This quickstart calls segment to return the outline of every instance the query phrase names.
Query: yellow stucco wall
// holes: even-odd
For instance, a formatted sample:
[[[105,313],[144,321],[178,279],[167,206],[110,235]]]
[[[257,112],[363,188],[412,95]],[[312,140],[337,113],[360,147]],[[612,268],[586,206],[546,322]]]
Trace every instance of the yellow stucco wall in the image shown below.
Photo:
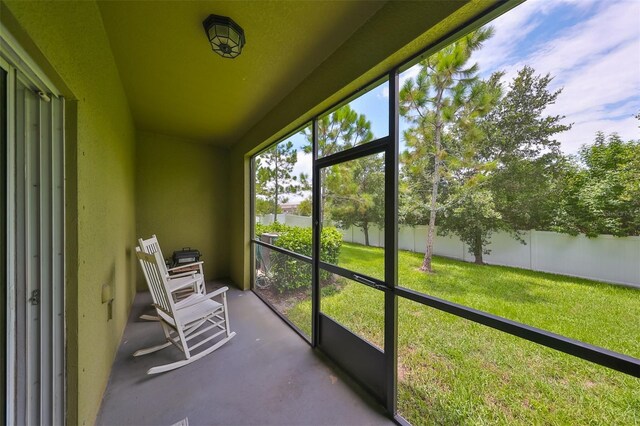
[[[351,93],[426,48],[439,42],[453,31],[496,4],[495,0],[478,0],[470,2],[460,1],[415,1],[389,2],[321,65],[314,71],[259,122],[249,130],[245,136],[234,145],[231,151],[231,198],[230,202],[231,216],[231,277],[241,288],[248,289],[250,285],[249,242],[250,235],[249,222],[249,155],[259,148],[273,142],[307,122],[313,117]]]
[[[68,351],[68,420],[70,424],[93,424],[95,420],[135,290],[135,267],[133,251],[135,239],[135,132],[127,102],[97,6],[94,2],[75,3],[7,1],[2,4],[1,17],[9,28],[24,34],[14,34],[37,61],[45,59],[48,63],[39,63],[45,70],[55,70],[54,81],[63,81],[64,94],[70,101],[68,106],[67,165],[67,284],[66,288]],[[100,301],[103,285],[111,286],[114,295],[113,318],[108,320],[108,306]]]
[[[228,231],[229,227],[228,202],[229,194],[228,149],[210,146],[178,138],[144,132],[138,133],[136,179],[136,220],[138,237],[148,238],[153,234],[157,235],[165,257],[170,257],[172,252],[188,246],[199,249],[205,262],[204,271],[207,280],[229,276]],[[146,288],[142,275],[139,274],[138,289]]]

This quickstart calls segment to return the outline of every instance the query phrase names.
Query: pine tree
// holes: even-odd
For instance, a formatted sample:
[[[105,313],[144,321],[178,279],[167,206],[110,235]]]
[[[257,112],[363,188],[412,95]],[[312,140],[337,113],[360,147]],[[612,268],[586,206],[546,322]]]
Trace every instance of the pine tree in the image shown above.
[[[479,81],[477,64],[468,64],[472,53],[481,47],[482,43],[493,35],[493,28],[487,27],[473,32],[425,59],[419,64],[420,70],[417,78],[407,80],[400,92],[400,114],[413,125],[404,135],[408,150],[403,154],[402,158],[414,180],[414,186],[430,187],[428,200],[429,224],[426,245],[426,252],[420,270],[432,272],[432,261],[436,216],[439,209],[438,198],[441,179],[450,166],[455,167],[455,158],[449,156],[451,145],[459,142],[447,135],[448,130],[453,123],[470,124],[478,117],[487,113],[492,107],[495,100],[484,82]]]
[[[274,215],[274,220],[277,221],[277,215],[280,209],[279,205],[288,201],[287,195],[297,193],[301,191],[309,189],[308,176],[302,172],[299,176],[293,175],[293,169],[297,161],[297,152],[291,141],[287,141],[274,145],[256,158],[256,194],[260,197],[262,206],[266,203],[272,206],[272,211]]]
[[[369,229],[372,224],[382,224],[384,216],[384,160],[378,156],[371,156],[335,165],[321,170],[321,203],[324,219],[336,221],[344,228],[355,226],[362,228],[365,236],[365,244],[370,245]],[[375,138],[371,128],[371,123],[364,114],[359,114],[347,104],[318,120],[318,157],[327,156],[369,142]],[[307,141],[306,152],[311,152],[312,133],[307,130],[305,134]]]
[[[330,114],[318,119],[318,157],[322,157],[330,155],[340,151],[348,149],[373,140],[373,134],[371,130],[371,124],[364,114],[359,114],[347,104],[339,108]],[[312,130],[308,128],[302,131],[307,141],[305,148],[305,153],[311,153],[312,145]]]
[[[331,171],[327,173],[325,210],[330,219],[338,222],[341,228],[346,229],[353,225],[363,229],[366,247],[370,245],[369,231],[371,226],[375,224],[382,227],[384,220],[384,175],[384,158],[379,155],[372,155],[336,165],[331,167]]]

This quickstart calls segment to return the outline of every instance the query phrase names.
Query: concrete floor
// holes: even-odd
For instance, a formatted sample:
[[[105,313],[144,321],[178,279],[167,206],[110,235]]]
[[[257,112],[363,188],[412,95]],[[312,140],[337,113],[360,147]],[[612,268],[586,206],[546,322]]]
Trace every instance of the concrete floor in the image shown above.
[[[97,425],[172,425],[187,418],[189,425],[364,425],[393,424],[383,413],[382,408],[374,402],[355,384],[340,372],[331,366],[251,292],[242,292],[230,287],[228,298],[231,329],[238,334],[219,350],[187,366],[162,374],[148,376],[145,371],[150,367],[180,359],[181,353],[174,347],[138,358],[131,356],[135,350],[163,342],[163,334],[159,324],[137,320],[141,313],[149,312],[150,296],[147,292],[136,296],[122,341],[116,357],[97,421]]]

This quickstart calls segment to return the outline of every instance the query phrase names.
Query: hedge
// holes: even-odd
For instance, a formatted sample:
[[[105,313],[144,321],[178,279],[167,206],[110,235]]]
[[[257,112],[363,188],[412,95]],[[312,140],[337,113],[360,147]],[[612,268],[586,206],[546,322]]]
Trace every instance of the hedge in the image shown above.
[[[269,254],[270,263],[269,278],[271,282],[280,293],[311,286],[311,265],[307,263],[293,258],[285,254],[272,251]],[[291,227],[274,221],[271,225],[256,224],[256,236],[265,233],[275,233],[280,236],[274,241],[274,245],[296,253],[311,257],[312,251],[312,228]],[[343,240],[342,235],[335,227],[327,227],[322,229],[321,236],[321,261],[337,265]],[[328,272],[322,271],[323,278],[327,278]],[[263,252],[268,249],[260,247]]]

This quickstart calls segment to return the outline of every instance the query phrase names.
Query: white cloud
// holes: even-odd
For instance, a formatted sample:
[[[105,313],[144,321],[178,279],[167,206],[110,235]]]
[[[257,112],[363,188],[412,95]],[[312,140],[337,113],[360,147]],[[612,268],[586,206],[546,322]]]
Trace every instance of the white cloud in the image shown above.
[[[564,71],[571,71],[577,67],[583,66],[597,58],[608,55],[611,50],[622,44],[638,42],[640,22],[640,2],[621,2],[615,3],[611,2],[610,6],[600,10],[589,20],[565,29],[556,37],[544,44],[533,54],[526,58],[526,62],[532,64],[538,69],[558,76],[562,81]],[[640,52],[636,52],[637,57]]]
[[[575,154],[582,145],[594,142],[596,131],[602,131],[607,135],[615,132],[619,134],[623,140],[638,139],[640,136],[639,121],[633,117],[629,117],[621,120],[598,119],[585,122],[575,126],[570,130],[557,135],[556,139],[560,141],[564,152],[568,154]]]
[[[302,173],[306,174],[311,183],[313,167],[312,154],[304,153],[301,149],[297,149],[297,160],[290,175],[298,177]],[[300,191],[299,193],[293,194],[287,194],[286,197],[288,199],[287,203],[297,203],[311,196],[311,191]],[[274,185],[272,181],[270,185]],[[272,171],[274,166],[271,166]],[[263,164],[262,167],[266,167]]]
[[[595,13],[590,19],[562,30],[554,37],[533,50],[529,55],[503,68],[506,72],[504,81],[509,82],[524,65],[530,65],[540,74],[550,73],[554,78],[553,89],[562,87],[563,91],[554,104],[546,112],[550,114],[566,115],[565,123],[574,123],[572,130],[557,136],[565,152],[574,153],[582,144],[592,142],[596,131],[600,130],[606,133],[617,132],[625,139],[638,138],[638,122],[631,117],[640,109],[640,1],[600,2]],[[501,18],[495,21],[496,35],[491,41],[500,40],[499,34],[508,35],[513,29],[514,23],[524,24],[523,33],[530,31],[530,26],[523,23],[528,22],[520,8],[529,2],[509,13],[521,12],[503,27]],[[552,2],[535,2],[524,13],[553,13],[551,5],[558,5]],[[509,40],[505,54],[499,44],[487,45],[480,52],[493,48],[499,51],[496,56],[505,57],[517,54],[513,48],[514,44]],[[589,2],[575,1],[571,7],[592,6]],[[541,3],[548,6],[546,10],[540,9]],[[519,43],[526,40],[520,37]]]
[[[312,178],[313,165],[312,154],[308,154],[303,152],[299,150],[297,154],[297,161],[293,168],[292,175],[294,176],[298,176],[302,173],[306,174],[310,182]],[[292,194],[287,195],[289,203],[297,203],[311,196],[311,191],[301,191],[300,193]]]
[[[479,64],[481,70],[486,70],[493,69],[502,65],[517,53],[517,49],[522,41],[541,23],[540,18],[536,19],[536,16],[540,17],[548,4],[546,1],[528,1],[505,13],[489,24],[495,28],[494,36],[486,41],[482,49],[474,53],[472,59]]]
[[[566,153],[575,153],[581,144],[592,142],[596,131],[608,133],[617,132],[625,139],[640,139],[639,122],[632,116],[640,111],[640,0],[599,1],[595,0],[529,0],[490,23],[495,29],[495,35],[486,42],[483,48],[474,53],[472,60],[478,62],[481,70],[488,72],[504,70],[503,82],[508,83],[524,65],[532,66],[538,74],[551,74],[554,78],[551,89],[564,88],[555,105],[548,107],[547,114],[566,116],[565,123],[573,123],[573,128],[557,137]],[[536,31],[544,31],[547,21],[557,18],[552,14],[565,13],[568,6],[573,16],[590,16],[577,24],[560,29],[535,45],[526,45]],[[417,65],[399,76],[401,85],[409,78],[414,78],[418,73]],[[388,97],[388,91],[381,90],[380,96]]]
[[[562,112],[567,115],[588,113],[595,110],[603,111],[606,105],[617,103],[640,95],[640,70],[628,62],[640,63],[639,42],[628,42],[607,54],[593,57],[585,62],[583,66],[564,72],[559,84],[563,85],[563,91],[552,111]],[[636,60],[632,61],[635,54]]]
[[[297,161],[293,169],[293,175],[297,176],[302,173],[307,174],[310,180],[312,173],[312,167],[313,163],[312,158],[312,153],[305,153],[301,151],[297,151]]]
[[[548,15],[552,14],[557,7],[569,5],[576,10],[585,10],[598,3],[598,0],[528,0],[489,23],[495,29],[494,36],[486,41],[482,49],[474,53],[473,60],[478,62],[481,70],[489,70],[504,66],[512,62],[514,57],[519,57],[522,43],[526,43],[526,38],[548,19]]]
[[[310,198],[311,196],[311,191],[302,191],[302,192],[294,194],[288,194],[287,197],[288,198],[287,203],[291,203],[295,204],[299,203],[305,199]]]

